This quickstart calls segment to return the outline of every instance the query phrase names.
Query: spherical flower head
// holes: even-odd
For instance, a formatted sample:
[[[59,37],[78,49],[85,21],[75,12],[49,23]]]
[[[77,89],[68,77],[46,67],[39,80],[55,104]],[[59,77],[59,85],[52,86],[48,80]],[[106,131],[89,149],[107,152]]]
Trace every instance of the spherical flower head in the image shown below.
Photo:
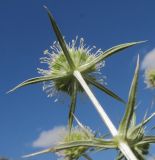
[[[46,57],[41,58],[41,63],[47,63],[48,65],[48,70],[41,69],[37,69],[39,73],[45,76],[56,76],[67,75],[60,79],[48,82],[44,82],[43,90],[47,92],[49,96],[53,96],[56,92],[61,91],[71,95],[72,92],[73,82],[76,81],[75,76],[74,78],[73,73],[76,68],[77,71],[80,66],[81,66],[89,63],[95,59],[98,54],[102,53],[100,49],[93,53],[94,48],[95,50],[95,46],[91,47],[92,48],[88,47],[84,44],[84,39],[80,37],[79,46],[77,46],[78,42],[77,43],[78,39],[77,37],[76,40],[72,40],[72,42],[68,44],[66,44],[67,48],[75,66],[74,70],[72,69],[71,68],[58,42],[54,42],[52,46],[51,47],[51,51],[46,50],[44,53]],[[98,64],[93,66],[81,74],[86,75],[92,75],[92,78],[95,79],[100,75],[100,68],[104,67],[104,62],[102,62]],[[77,87],[79,91],[83,91],[82,87],[80,85]],[[97,81],[103,81],[103,77],[101,78]]]
[[[128,132],[127,137],[128,144],[129,144],[132,150],[133,150],[137,157],[140,155],[137,153],[141,153],[143,155],[147,155],[149,153],[149,149],[150,145],[149,143],[144,143],[140,144],[143,140],[144,136],[145,138],[145,133],[144,128],[142,128],[137,131],[133,130],[135,129],[135,127],[131,127]]]
[[[154,89],[155,87],[155,69],[147,69],[145,72],[145,83],[146,83],[148,88],[150,88]]]
[[[64,137],[61,143],[66,143],[66,144],[71,142],[75,142],[76,140],[76,142],[84,140],[90,140],[94,138],[95,136],[91,129],[90,129],[87,127],[83,128],[85,129],[78,127],[73,127],[70,133],[68,130],[67,134],[64,134]],[[89,149],[89,147],[83,146],[78,146],[80,147],[75,147],[66,149],[57,153],[59,156],[65,158],[65,160],[71,160],[71,159],[73,160],[78,158]]]

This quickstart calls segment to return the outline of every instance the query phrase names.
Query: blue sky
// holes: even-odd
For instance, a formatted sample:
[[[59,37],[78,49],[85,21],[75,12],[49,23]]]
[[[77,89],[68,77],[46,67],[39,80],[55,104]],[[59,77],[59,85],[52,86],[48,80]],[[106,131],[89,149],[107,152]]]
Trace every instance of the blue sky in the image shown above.
[[[93,0],[67,0],[63,1],[57,0],[30,0],[24,1],[16,0],[12,1],[6,0],[4,1],[0,0],[0,63],[1,65],[0,70],[1,74],[0,87],[0,155],[8,157],[14,160],[19,160],[22,155],[39,150],[38,148],[33,148],[32,144],[38,137],[41,132],[49,130],[56,126],[66,125],[67,120],[67,116],[69,101],[69,97],[61,97],[58,103],[54,103],[54,98],[47,98],[47,96],[42,90],[42,84],[39,84],[22,88],[11,94],[4,94],[17,84],[29,78],[38,76],[37,67],[44,68],[47,67],[39,62],[39,58],[43,56],[43,51],[49,48],[51,44],[55,41],[55,36],[52,30],[46,13],[42,5],[47,5],[52,12],[67,42],[75,38],[77,35],[84,38],[87,45],[93,46],[93,45],[104,50],[121,43],[143,40],[148,40],[148,42],[126,50],[106,60],[106,66],[102,69],[103,73],[107,78],[108,87],[117,93],[123,98],[127,100],[128,92],[134,70],[137,54],[140,54],[141,61],[145,55],[151,50],[155,48],[155,23],[154,18],[155,12],[154,8],[155,4],[155,0],[132,0],[128,1],[120,0],[116,1],[112,0],[97,1]],[[82,123],[89,126],[94,130],[100,131],[102,134],[107,133],[107,129],[100,119],[88,98],[84,95],[79,95],[77,110],[76,114]],[[123,105],[97,90],[93,89],[97,97],[109,115],[117,127],[123,113],[124,109]],[[138,121],[142,119],[154,96],[154,91],[146,89],[142,70],[140,74],[138,96],[137,95],[139,107],[137,111],[138,115]],[[92,155],[93,159],[105,159],[112,160],[115,156],[115,152],[106,151]],[[43,160],[56,159],[54,155],[50,154],[31,158],[34,160]],[[153,119],[152,126],[155,121]]]

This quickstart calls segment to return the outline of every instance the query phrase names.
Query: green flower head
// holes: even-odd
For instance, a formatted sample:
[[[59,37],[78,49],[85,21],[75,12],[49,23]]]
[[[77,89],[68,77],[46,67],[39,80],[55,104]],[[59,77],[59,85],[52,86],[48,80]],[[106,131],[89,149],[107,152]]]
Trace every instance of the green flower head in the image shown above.
[[[84,131],[82,128],[78,127],[72,127],[72,131],[69,133],[68,131],[68,134],[64,135],[64,137],[61,143],[64,144],[72,143],[73,142],[86,141],[91,140],[95,137],[93,132],[87,127],[86,129],[86,126]],[[60,157],[64,157],[65,160],[73,160],[77,159],[87,151],[90,147],[86,146],[77,146],[79,147],[74,147],[62,150],[62,151],[57,152],[57,153]]]
[[[145,82],[148,88],[155,88],[155,69],[147,69],[145,72],[145,76],[144,74],[145,78]]]
[[[24,156],[25,157],[30,157],[42,154],[49,153],[54,153],[60,158],[58,159],[73,160],[77,160],[81,157],[89,157],[87,154],[87,153],[92,147],[101,146],[101,144],[99,144],[98,140],[96,140],[95,136],[96,136],[95,132],[94,132],[88,127],[86,127],[81,124],[78,126],[74,127],[73,126],[71,132],[70,129],[67,127],[60,127],[59,130],[55,130],[57,135],[56,134],[55,140],[54,145],[51,144],[53,147],[34,153]],[[62,134],[59,134],[60,133]]]
[[[46,57],[41,58],[41,63],[47,63],[48,65],[48,70],[40,69],[38,69],[38,72],[44,76],[49,76],[53,77],[54,76],[59,77],[62,75],[67,75],[69,76],[63,78],[50,81],[44,83],[43,90],[45,90],[48,94],[48,96],[53,96],[56,92],[61,91],[66,93],[70,95],[72,94],[73,86],[74,81],[76,81],[72,74],[73,73],[75,69],[78,71],[81,66],[86,65],[92,62],[98,55],[102,53],[101,49],[94,51],[95,47],[94,45],[92,48],[87,47],[84,43],[84,39],[80,37],[79,44],[78,46],[78,37],[75,38],[77,39],[73,40],[72,40],[71,44],[66,44],[66,46],[69,52],[71,59],[72,59],[75,66],[74,70],[70,67],[68,62],[59,43],[55,41],[51,47],[51,51],[46,50],[44,53]],[[105,62],[103,61],[99,63],[90,67],[89,69],[84,72],[83,71],[83,75],[87,75],[91,76],[93,80],[95,80],[99,82],[103,82],[103,76],[101,77],[100,69],[104,66]],[[83,91],[83,90],[79,84],[77,87],[77,91]]]

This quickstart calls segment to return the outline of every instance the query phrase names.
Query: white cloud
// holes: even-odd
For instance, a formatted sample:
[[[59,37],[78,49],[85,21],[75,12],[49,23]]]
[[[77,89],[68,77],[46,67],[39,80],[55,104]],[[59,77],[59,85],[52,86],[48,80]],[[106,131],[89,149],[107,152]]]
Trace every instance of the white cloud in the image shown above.
[[[147,53],[146,56],[145,55],[143,62],[142,60],[142,64],[141,68],[144,70],[153,69],[154,68],[155,70],[155,47],[154,49]]]
[[[40,147],[44,148],[45,147],[49,147],[54,145],[60,142],[61,142],[61,141],[67,133],[67,128],[64,126],[59,126],[47,131],[42,131],[39,136],[32,144],[33,147]]]

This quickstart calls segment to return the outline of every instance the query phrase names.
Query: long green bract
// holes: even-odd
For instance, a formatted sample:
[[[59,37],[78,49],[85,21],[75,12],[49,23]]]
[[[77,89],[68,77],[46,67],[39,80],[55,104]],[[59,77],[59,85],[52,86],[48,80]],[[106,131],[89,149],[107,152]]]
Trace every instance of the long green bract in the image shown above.
[[[127,132],[130,125],[130,122],[132,118],[134,111],[136,97],[136,93],[138,80],[139,64],[139,57],[138,55],[137,63],[133,79],[131,85],[129,95],[127,106],[127,108],[123,118],[120,124],[119,129],[119,134],[123,136],[125,138],[126,138]]]
[[[94,59],[93,61],[87,64],[81,66],[81,68],[80,66],[78,70],[81,72],[83,72],[90,69],[92,67],[98,63],[102,61],[106,58],[108,58],[108,57],[113,55],[114,54],[118,53],[118,52],[130,47],[131,47],[138,44],[146,42],[147,41],[139,41],[137,42],[133,42],[121,44],[113,47],[105,51]]]
[[[116,94],[112,91],[107,88],[101,84],[99,83],[95,80],[89,76],[84,76],[84,79],[88,82],[95,86],[99,89],[101,90],[110,96],[119,101],[125,104],[126,102]]]
[[[63,78],[63,77],[67,77],[68,75],[67,76],[62,74],[61,76],[45,76],[37,77],[26,80],[19,84],[9,91],[7,93],[13,92],[14,91],[19,88],[29,85],[42,82],[47,81],[53,80],[57,80]]]
[[[106,148],[113,148],[116,146],[111,142],[113,141],[99,141],[95,139],[93,140],[87,140],[75,141],[67,143],[65,143],[58,145],[58,146],[43,150],[38,152],[23,156],[23,157],[27,158],[25,157],[30,157],[38,155],[47,153],[52,152],[59,152],[59,151],[71,148],[83,146],[88,147]]]
[[[45,6],[43,7],[45,8],[47,12],[51,23],[56,36],[59,43],[61,47],[61,49],[62,49],[65,56],[71,68],[74,69],[75,67],[74,63],[72,59],[66,46],[66,44],[60,31],[60,30],[57,25],[56,21],[55,21],[53,16],[49,9]]]

